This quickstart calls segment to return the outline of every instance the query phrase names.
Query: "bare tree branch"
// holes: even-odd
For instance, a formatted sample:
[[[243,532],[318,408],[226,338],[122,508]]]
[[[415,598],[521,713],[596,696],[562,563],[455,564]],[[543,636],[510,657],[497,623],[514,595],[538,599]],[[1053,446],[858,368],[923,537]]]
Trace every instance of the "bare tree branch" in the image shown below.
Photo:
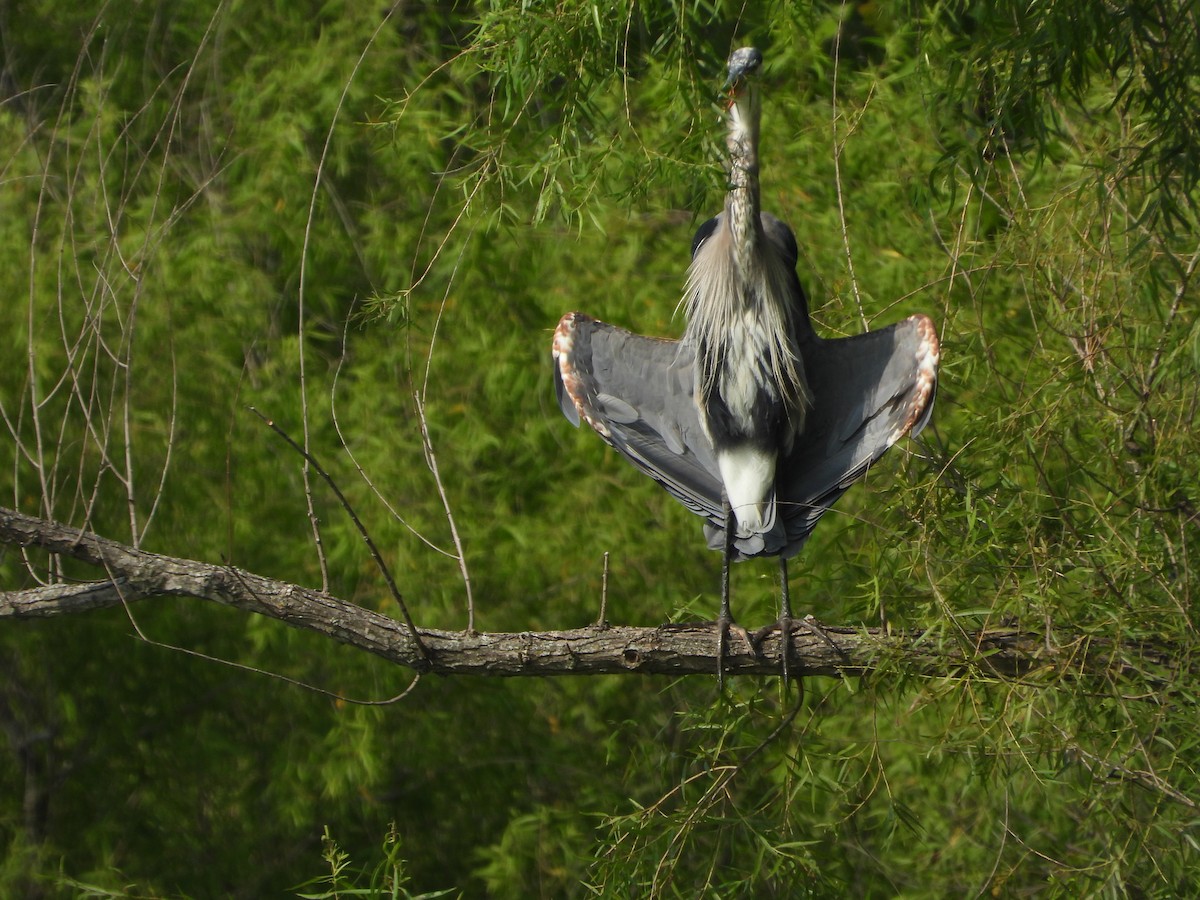
[[[56,584],[0,593],[0,619],[50,617],[164,596],[188,596],[275,618],[292,626],[316,632],[413,669],[447,675],[535,676],[618,674],[686,675],[716,673],[716,629],[712,623],[667,624],[651,627],[593,625],[564,631],[475,634],[418,629],[430,657],[427,663],[407,624],[318,591],[230,567],[151,553],[65,525],[0,507],[0,543],[41,549],[103,568],[108,579],[85,584]],[[1116,676],[1159,671],[1171,664],[1169,649],[1150,643],[1116,644],[1078,636],[1052,644],[1040,633],[1011,628],[966,633],[949,649],[922,631],[889,632],[884,629],[823,626],[812,622],[792,633],[791,672],[803,675],[861,675],[900,659],[906,673],[936,675],[975,672],[993,677],[1024,678],[1042,670],[1054,675]],[[779,675],[781,668],[779,629],[771,627],[758,633],[756,654],[748,644],[735,641],[726,654],[726,673]]]

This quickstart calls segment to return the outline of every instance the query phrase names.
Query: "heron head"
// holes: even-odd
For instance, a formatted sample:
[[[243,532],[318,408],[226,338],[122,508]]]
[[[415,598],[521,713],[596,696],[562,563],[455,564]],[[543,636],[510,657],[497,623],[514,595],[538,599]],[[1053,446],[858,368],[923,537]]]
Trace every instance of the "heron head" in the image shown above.
[[[753,47],[744,47],[732,52],[728,62],[728,76],[725,84],[725,88],[731,102],[737,102],[746,94],[755,81],[755,77],[761,69],[763,58],[761,51]]]

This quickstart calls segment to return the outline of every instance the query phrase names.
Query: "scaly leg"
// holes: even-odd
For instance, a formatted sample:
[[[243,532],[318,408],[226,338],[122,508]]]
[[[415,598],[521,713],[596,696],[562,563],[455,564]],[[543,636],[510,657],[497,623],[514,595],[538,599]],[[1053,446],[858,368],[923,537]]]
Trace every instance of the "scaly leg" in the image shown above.
[[[781,609],[778,623],[780,631],[782,662],[782,674],[785,686],[790,677],[789,664],[791,650],[792,614],[790,599],[790,589],[786,559],[781,556],[780,561],[781,595]]]
[[[727,498],[723,502],[725,525],[725,538],[722,573],[721,604],[717,621],[718,629],[717,664],[718,686],[719,691],[723,691],[724,683],[724,662],[729,630],[733,621],[730,609],[730,569],[733,549],[735,521],[733,513]]]

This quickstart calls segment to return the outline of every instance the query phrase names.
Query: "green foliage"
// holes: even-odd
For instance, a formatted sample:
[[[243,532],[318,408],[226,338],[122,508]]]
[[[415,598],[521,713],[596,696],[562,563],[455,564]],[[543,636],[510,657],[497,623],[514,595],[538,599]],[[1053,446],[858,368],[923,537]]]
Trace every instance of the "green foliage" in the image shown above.
[[[1055,647],[1150,641],[1170,647],[1169,669],[1127,650],[1121,672],[1047,666],[1016,682],[969,672],[931,679],[898,654],[861,680],[738,681],[723,699],[709,680],[424,681],[394,706],[357,705],[402,694],[409,675],[305,633],[182,600],[4,628],[0,713],[9,752],[0,759],[0,894],[262,897],[288,890],[308,896],[707,896],[1186,895],[1197,892],[1196,577],[1200,323],[1190,300],[1197,261],[1196,20],[1186,3],[769,5],[742,20],[737,5],[452,4],[379,8],[360,4],[108,7],[34,3],[6,16],[0,123],[0,333],[10,365],[0,372],[0,486],[13,504],[170,554],[229,562],[397,614],[378,572],[340,508],[246,407],[277,420],[332,471],[381,546],[420,625],[464,628],[468,600],[442,490],[469,570],[479,629],[569,628],[595,620],[608,550],[610,619],[641,624],[713,615],[718,568],[692,517],[585,431],[564,423],[550,390],[549,334],[561,314],[577,308],[645,333],[673,334],[692,227],[719,208],[725,184],[716,93],[727,49],[752,39],[767,51],[763,202],[795,228],[815,322],[823,335],[849,334],[923,310],[940,323],[944,354],[935,420],[920,441],[902,444],[828,515],[792,569],[795,601],[823,621],[924,628],[928,645],[956,648],[981,626],[1041,628]],[[750,563],[735,570],[736,612],[748,626],[773,617],[774,567]],[[12,550],[0,558],[4,589],[96,572]],[[415,396],[419,394],[441,482],[430,473]],[[216,661],[261,669],[332,693],[323,695]],[[315,553],[307,489],[325,557]]]
[[[383,858],[371,872],[355,873],[349,869],[353,862],[325,829],[323,855],[330,868],[329,875],[315,879],[303,888],[326,888],[318,891],[305,890],[295,895],[306,900],[332,900],[347,897],[390,898],[394,900],[431,900],[452,895],[454,891],[448,890],[413,894],[405,887],[410,880],[406,870],[407,865],[400,854],[400,839],[393,825],[383,843]]]
[[[939,6],[930,21],[936,25],[934,44],[947,61],[947,85],[952,93],[979,92],[971,108],[979,128],[978,149],[993,153],[1013,145],[1033,147],[1040,153],[1050,153],[1056,137],[1078,126],[1076,110],[1090,108],[1104,114],[1103,125],[1119,123],[1120,130],[1107,136],[1122,138],[1120,166],[1105,165],[1116,184],[1149,182],[1142,213],[1152,224],[1165,215],[1164,229],[1185,229],[1197,214],[1196,191],[1200,178],[1200,147],[1193,113],[1200,61],[1200,26],[1193,8],[1176,0],[1144,0],[1112,6],[1101,2],[1031,4],[1007,0],[951,2]]]

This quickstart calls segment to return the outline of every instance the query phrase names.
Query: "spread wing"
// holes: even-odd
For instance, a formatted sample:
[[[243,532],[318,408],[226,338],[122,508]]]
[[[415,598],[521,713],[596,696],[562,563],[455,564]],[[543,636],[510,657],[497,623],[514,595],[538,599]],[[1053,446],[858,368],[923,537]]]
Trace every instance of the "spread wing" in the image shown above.
[[[555,381],[559,404],[569,420],[577,426],[581,417],[609,444],[678,499],[690,510],[718,524],[722,521],[722,485],[713,451],[702,429],[693,398],[693,356],[691,348],[681,342],[644,337],[576,312],[563,316],[554,335]]]
[[[932,411],[940,349],[933,321],[924,316],[914,316],[892,326],[848,338],[829,340],[812,337],[801,347],[813,402],[792,452],[778,465],[776,491],[779,515],[773,531],[734,541],[736,559],[780,554],[787,558],[798,552],[822,515],[884,452],[906,434],[920,433]],[[689,508],[706,519],[705,532],[710,548],[724,547],[723,489],[713,450],[700,424],[693,397],[693,351],[685,344],[640,336],[576,312],[563,317],[554,336],[556,390],[563,413],[577,426],[581,417],[607,442]]]
[[[789,456],[780,462],[777,489],[778,502],[787,533],[786,557],[798,551],[823,513],[891,446],[908,433],[917,434],[926,424],[932,411],[940,349],[935,327],[928,317],[917,315],[884,329],[841,339],[815,340],[802,349],[814,404],[806,421],[806,427]]]

